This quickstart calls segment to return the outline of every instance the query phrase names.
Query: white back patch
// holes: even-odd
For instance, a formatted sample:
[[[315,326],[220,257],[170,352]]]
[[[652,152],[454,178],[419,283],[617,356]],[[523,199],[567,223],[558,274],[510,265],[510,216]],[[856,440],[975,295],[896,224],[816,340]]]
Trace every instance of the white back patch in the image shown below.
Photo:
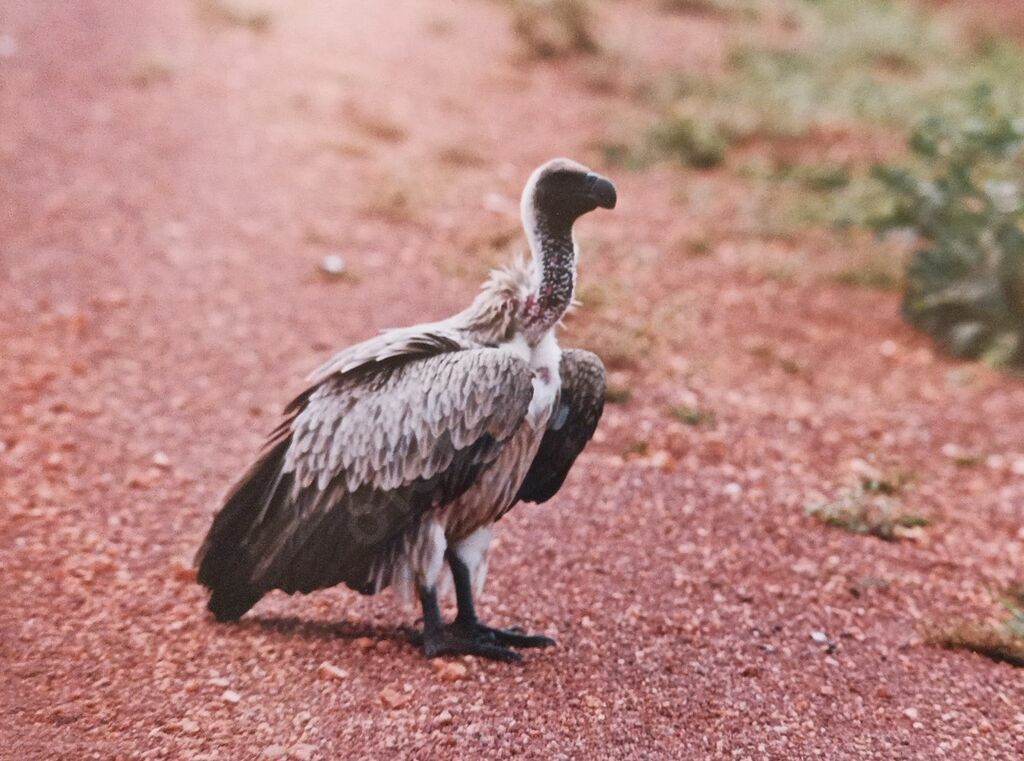
[[[528,420],[535,429],[546,426],[561,387],[559,368],[560,368],[561,350],[555,337],[554,330],[549,330],[533,348],[529,360],[534,373],[532,384],[534,393],[529,407]]]

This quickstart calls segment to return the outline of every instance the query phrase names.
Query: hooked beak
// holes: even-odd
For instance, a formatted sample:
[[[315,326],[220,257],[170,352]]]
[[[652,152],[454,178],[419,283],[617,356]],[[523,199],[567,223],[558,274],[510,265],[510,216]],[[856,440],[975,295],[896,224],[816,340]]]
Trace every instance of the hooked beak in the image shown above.
[[[586,175],[586,182],[587,194],[596,204],[599,208],[614,209],[617,201],[617,195],[615,187],[610,180],[599,174],[593,172]]]

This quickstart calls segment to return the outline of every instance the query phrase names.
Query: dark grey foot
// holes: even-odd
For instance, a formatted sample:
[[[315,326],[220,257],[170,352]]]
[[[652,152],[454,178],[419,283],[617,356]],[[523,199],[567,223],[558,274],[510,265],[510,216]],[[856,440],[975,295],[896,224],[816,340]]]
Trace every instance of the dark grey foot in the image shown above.
[[[496,628],[489,627],[477,622],[469,625],[462,625],[457,622],[451,626],[464,632],[466,636],[471,636],[481,642],[491,642],[506,647],[533,648],[555,646],[555,640],[547,636],[527,633],[520,627]]]
[[[440,631],[418,634],[413,637],[414,642],[421,644],[427,657],[434,657],[442,655],[473,655],[505,662],[521,661],[521,656],[501,643],[495,638],[487,638],[466,632],[463,628],[453,624],[444,627]]]

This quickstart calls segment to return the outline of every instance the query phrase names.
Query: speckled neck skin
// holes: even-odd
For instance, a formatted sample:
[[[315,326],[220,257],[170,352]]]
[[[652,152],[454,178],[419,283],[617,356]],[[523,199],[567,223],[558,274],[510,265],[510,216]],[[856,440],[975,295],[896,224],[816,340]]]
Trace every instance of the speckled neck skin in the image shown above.
[[[540,272],[539,284],[536,292],[528,296],[523,305],[520,318],[524,333],[528,343],[533,347],[562,317],[572,302],[576,272],[575,250],[571,229],[571,224],[538,212],[531,240],[535,248],[533,253]]]

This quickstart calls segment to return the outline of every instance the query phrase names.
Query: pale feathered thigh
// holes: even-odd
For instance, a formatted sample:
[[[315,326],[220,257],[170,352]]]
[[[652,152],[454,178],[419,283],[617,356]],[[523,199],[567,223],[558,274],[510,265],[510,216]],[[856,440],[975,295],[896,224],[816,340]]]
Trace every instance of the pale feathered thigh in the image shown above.
[[[494,523],[511,505],[537,452],[550,414],[550,409],[542,417],[537,428],[527,420],[507,443],[500,455],[480,476],[476,483],[457,500],[447,505],[435,507],[406,534],[393,555],[381,558],[373,574],[375,592],[391,584],[406,602],[413,600],[418,585],[434,586],[443,564],[446,547],[454,547],[478,530]],[[485,555],[485,549],[474,553],[472,573],[479,584],[482,579],[478,574]]]

